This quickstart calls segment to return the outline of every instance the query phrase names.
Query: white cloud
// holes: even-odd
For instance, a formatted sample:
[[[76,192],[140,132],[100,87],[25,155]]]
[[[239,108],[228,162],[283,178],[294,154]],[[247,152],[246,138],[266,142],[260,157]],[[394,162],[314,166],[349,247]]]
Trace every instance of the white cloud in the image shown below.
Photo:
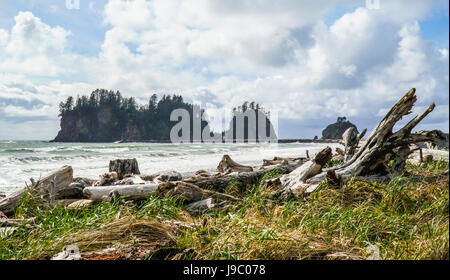
[[[3,42],[4,48],[0,54],[0,70],[10,73],[17,73],[41,76],[55,76],[66,71],[68,66],[74,64],[73,56],[65,52],[67,42],[67,38],[72,33],[58,26],[53,28],[44,23],[30,12],[21,12],[14,18],[15,24],[11,31],[9,36],[0,36],[0,42],[6,40],[6,44]]]
[[[6,30],[2,29],[0,29],[0,48],[5,46],[7,44],[9,36],[9,34]]]
[[[422,38],[418,20],[426,18],[437,2],[419,1],[382,1],[380,10],[365,9],[363,1],[345,1],[351,10],[326,26],[323,18],[334,9],[337,1],[268,1],[174,0],[132,1],[110,0],[103,10],[104,21],[108,28],[99,55],[92,57],[77,54],[70,50],[67,39],[71,32],[60,27],[47,25],[30,12],[19,13],[15,18],[15,26],[10,30],[0,30],[0,71],[8,73],[0,77],[0,99],[21,100],[41,103],[34,107],[0,103],[0,111],[12,118],[13,113],[40,116],[47,115],[55,120],[55,128],[58,124],[54,111],[41,109],[54,107],[70,94],[86,94],[94,88],[116,89],[128,96],[132,95],[140,99],[148,98],[155,91],[180,92],[191,100],[206,104],[210,113],[219,107],[231,108],[246,100],[254,100],[267,107],[280,108],[280,119],[291,119],[317,129],[316,135],[331,120],[344,115],[363,126],[375,125],[380,113],[391,106],[403,94],[412,87],[416,87],[420,106],[426,106],[434,100],[439,106],[429,117],[440,128],[445,130],[449,120],[441,117],[448,111],[448,49],[438,49]]]

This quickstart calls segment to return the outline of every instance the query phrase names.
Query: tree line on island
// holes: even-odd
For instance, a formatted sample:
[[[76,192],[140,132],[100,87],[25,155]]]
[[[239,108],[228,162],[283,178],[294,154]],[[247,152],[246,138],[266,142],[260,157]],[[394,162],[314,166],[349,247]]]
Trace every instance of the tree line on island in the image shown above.
[[[195,105],[185,102],[181,95],[163,95],[160,100],[156,94],[151,95],[147,104],[139,105],[134,97],[123,97],[120,91],[114,91],[102,89],[97,89],[88,96],[84,95],[75,97],[71,96],[59,104],[59,115],[61,119],[61,129],[53,142],[102,142],[125,141],[169,141],[171,128],[177,123],[170,120],[171,113],[176,109],[186,109],[192,117]],[[233,108],[233,114],[250,110],[262,113],[266,116],[271,115],[255,102],[245,102],[240,106]],[[201,126],[202,130],[208,125],[207,121],[201,119]],[[245,138],[248,134],[248,125],[245,126]],[[271,126],[268,116],[265,121]],[[190,128],[193,135],[193,124]],[[231,125],[235,124],[235,116]],[[205,110],[201,109],[201,115]],[[227,132],[223,131],[222,136]]]

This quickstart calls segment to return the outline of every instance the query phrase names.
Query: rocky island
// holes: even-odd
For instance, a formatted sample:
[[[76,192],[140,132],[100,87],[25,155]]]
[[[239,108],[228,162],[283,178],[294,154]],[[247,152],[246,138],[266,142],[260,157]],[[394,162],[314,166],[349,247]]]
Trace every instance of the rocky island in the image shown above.
[[[331,124],[326,127],[322,132],[322,139],[340,139],[344,138],[342,137],[344,133],[348,128],[353,127],[355,128],[357,134],[358,132],[357,127],[349,121],[348,121],[346,117],[345,116],[343,117],[338,117],[336,123]]]
[[[177,109],[184,109],[191,115],[189,132],[191,140],[194,139],[194,121],[198,121],[200,130],[209,129],[208,123],[205,119],[204,110],[195,105],[185,102],[181,95],[164,95],[159,101],[156,94],[152,95],[147,105],[138,105],[134,97],[124,98],[120,92],[101,89],[97,89],[88,96],[68,97],[66,101],[60,103],[60,130],[52,142],[170,142],[170,133],[177,121],[171,121],[171,113]],[[245,102],[240,106],[233,108],[232,117],[226,130],[218,133],[223,138],[227,135],[232,135],[234,141],[238,136],[236,122],[239,117],[245,118],[245,127],[242,136],[245,141],[254,140],[260,140],[259,125],[255,126],[254,134],[248,120],[254,115],[254,120],[257,124],[260,118],[263,123],[265,120],[266,135],[270,135],[271,139],[277,138],[268,116],[271,112],[267,112],[255,102]],[[203,115],[202,119],[193,116]]]

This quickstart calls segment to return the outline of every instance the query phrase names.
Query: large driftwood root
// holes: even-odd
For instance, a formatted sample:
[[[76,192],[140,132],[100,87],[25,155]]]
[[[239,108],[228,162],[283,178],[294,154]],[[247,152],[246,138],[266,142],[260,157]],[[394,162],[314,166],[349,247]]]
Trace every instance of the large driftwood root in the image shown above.
[[[403,127],[394,133],[393,129],[397,122],[410,113],[413,106],[417,99],[414,88],[409,91],[396,103],[364,142],[361,139],[363,135],[356,135],[356,132],[347,129],[344,143],[346,147],[346,160],[344,164],[324,170],[308,179],[304,179],[309,170],[314,170],[314,166],[311,162],[306,166],[302,166],[286,176],[282,186],[285,190],[299,190],[314,191],[331,170],[337,178],[359,177],[370,176],[390,178],[393,174],[403,172],[406,160],[410,154],[415,150],[413,145],[422,142],[429,142],[436,143],[446,138],[444,134],[439,130],[411,132],[435,107],[434,103],[429,106],[423,113],[415,117]],[[299,195],[304,192],[293,191],[294,195]],[[389,163],[392,159],[393,163],[389,168]],[[360,148],[356,151],[359,144]]]
[[[350,158],[344,165],[334,168],[335,172],[341,175],[348,175],[359,176],[375,174],[386,174],[404,171],[397,168],[404,168],[405,157],[410,151],[410,145],[422,142],[436,142],[445,136],[439,130],[427,131],[423,131],[412,133],[412,129],[435,108],[435,103],[431,104],[426,111],[414,118],[398,131],[393,132],[393,128],[397,122],[405,116],[411,113],[412,108],[417,99],[414,88],[409,91],[395,104],[378,125],[367,139],[361,149]],[[388,161],[394,160],[394,166],[397,170],[388,168]]]

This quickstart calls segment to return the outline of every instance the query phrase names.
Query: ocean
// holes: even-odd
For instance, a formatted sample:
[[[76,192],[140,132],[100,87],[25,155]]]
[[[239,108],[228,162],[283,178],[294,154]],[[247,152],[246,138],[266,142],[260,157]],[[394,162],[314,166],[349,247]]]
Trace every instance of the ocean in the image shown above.
[[[270,144],[168,144],[142,143],[51,143],[40,141],[0,141],[0,193],[8,194],[25,186],[25,182],[29,183],[31,178],[38,179],[48,173],[64,165],[71,165],[74,170],[74,177],[82,177],[97,179],[99,175],[108,171],[109,161],[118,158],[137,158],[141,174],[151,174],[159,171],[174,170],[186,176],[200,169],[214,170],[224,154],[230,155],[232,159],[239,163],[252,166],[261,165],[263,159],[271,159],[275,156],[288,157],[303,157],[308,149],[311,157],[327,145],[333,148],[339,144],[308,143]]]

